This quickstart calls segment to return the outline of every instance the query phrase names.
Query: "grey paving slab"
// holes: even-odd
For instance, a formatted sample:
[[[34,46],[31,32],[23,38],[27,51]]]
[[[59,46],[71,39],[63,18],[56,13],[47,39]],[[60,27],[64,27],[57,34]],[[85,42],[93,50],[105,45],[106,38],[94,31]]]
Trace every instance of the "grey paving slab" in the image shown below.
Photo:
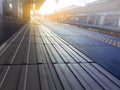
[[[120,80],[110,73],[105,69],[81,52],[65,41],[54,33],[48,28],[43,25],[35,25],[31,24],[28,26],[26,26],[24,34],[23,32],[18,32],[18,36],[17,33],[10,41],[6,47],[6,48],[0,50],[0,90],[105,90],[120,90]]]
[[[120,49],[119,42],[120,38],[111,36],[109,35],[102,34],[97,32],[94,32],[80,28],[69,25],[66,25],[54,22],[48,21],[39,21],[42,23],[50,29],[48,32],[53,31],[52,35],[56,36],[54,34],[54,33],[58,35],[60,37],[59,40],[58,40],[55,38],[53,38],[55,41],[59,41],[61,38],[67,42],[62,41],[64,42],[62,43],[64,43],[68,42],[70,46],[71,45],[74,46],[77,50],[83,53],[88,56],[88,57],[92,59],[93,60],[89,62],[96,62],[103,66],[105,68],[110,72],[117,76],[119,79],[120,77],[120,53],[119,55]],[[87,60],[89,60],[88,58]]]

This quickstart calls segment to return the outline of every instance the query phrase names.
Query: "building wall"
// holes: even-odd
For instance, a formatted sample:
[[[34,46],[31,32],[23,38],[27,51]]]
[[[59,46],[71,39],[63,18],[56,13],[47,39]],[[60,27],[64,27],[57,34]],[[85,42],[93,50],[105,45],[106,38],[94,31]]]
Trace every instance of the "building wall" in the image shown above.
[[[59,12],[57,12],[58,17],[56,18],[59,19],[58,22],[59,20],[74,24],[87,26],[88,27],[93,27],[97,28],[106,29],[108,30],[120,32],[120,0],[106,0],[106,2],[94,4],[93,5],[89,5],[85,7],[80,7],[65,11]],[[62,17],[60,16],[64,16],[64,20]]]
[[[1,10],[3,10],[3,14],[3,15],[12,18],[10,17],[16,18],[20,18],[29,19],[30,17],[30,13],[31,7],[35,2],[36,4],[36,9],[40,7],[43,3],[45,0],[0,0],[0,14],[2,14]],[[2,8],[3,6],[3,9]]]
[[[62,12],[67,12],[68,14],[72,14],[85,13],[95,13],[104,12],[108,12],[118,10],[120,10],[120,0],[109,0],[107,1],[102,3],[94,4],[83,7],[79,7],[65,11]]]
[[[4,15],[3,14],[2,2],[2,0],[0,0],[0,16]]]
[[[11,11],[14,17],[18,17],[18,4],[20,0],[12,0],[12,2],[10,2],[12,5],[12,10]]]
[[[25,11],[24,13],[23,9],[25,5],[23,5],[24,3],[24,1],[20,0],[3,0],[3,12],[4,16],[6,16],[16,18],[22,18],[22,14],[25,13],[27,12]],[[28,7],[26,8],[24,9],[26,9],[30,8]],[[26,2],[25,4],[27,4]],[[27,14],[29,14],[28,12]]]
[[[3,0],[2,5],[3,3],[3,15],[6,16],[10,16],[10,11],[9,2],[7,0]]]

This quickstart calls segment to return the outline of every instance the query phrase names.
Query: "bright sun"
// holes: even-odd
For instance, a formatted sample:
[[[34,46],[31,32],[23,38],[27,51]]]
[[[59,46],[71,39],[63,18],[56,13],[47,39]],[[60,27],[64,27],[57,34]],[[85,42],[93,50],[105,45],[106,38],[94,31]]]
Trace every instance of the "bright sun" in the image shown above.
[[[56,4],[54,0],[46,0],[42,7],[37,11],[35,12],[45,15],[46,14],[50,14],[55,12]]]

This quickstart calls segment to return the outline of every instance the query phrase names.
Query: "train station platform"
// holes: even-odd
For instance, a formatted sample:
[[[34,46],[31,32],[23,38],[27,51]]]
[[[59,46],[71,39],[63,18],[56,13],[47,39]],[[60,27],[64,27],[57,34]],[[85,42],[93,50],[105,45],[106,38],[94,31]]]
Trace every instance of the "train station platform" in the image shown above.
[[[106,70],[101,66],[81,52],[68,43],[53,32],[52,31],[51,29],[37,21],[33,20],[30,21],[30,22],[25,25],[20,29],[8,40],[0,47],[0,90],[120,90],[120,80]]]

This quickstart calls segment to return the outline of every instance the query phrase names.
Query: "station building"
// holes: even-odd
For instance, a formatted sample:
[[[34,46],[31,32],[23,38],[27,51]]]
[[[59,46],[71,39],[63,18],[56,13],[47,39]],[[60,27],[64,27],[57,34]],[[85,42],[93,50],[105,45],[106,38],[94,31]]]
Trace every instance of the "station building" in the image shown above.
[[[120,26],[120,0],[98,0],[92,3],[87,4],[85,7],[78,7],[66,10],[63,10],[56,12],[57,16],[57,21],[58,19],[65,22],[70,23],[81,25],[89,27],[93,27],[103,29],[112,30],[120,32],[119,28]]]

